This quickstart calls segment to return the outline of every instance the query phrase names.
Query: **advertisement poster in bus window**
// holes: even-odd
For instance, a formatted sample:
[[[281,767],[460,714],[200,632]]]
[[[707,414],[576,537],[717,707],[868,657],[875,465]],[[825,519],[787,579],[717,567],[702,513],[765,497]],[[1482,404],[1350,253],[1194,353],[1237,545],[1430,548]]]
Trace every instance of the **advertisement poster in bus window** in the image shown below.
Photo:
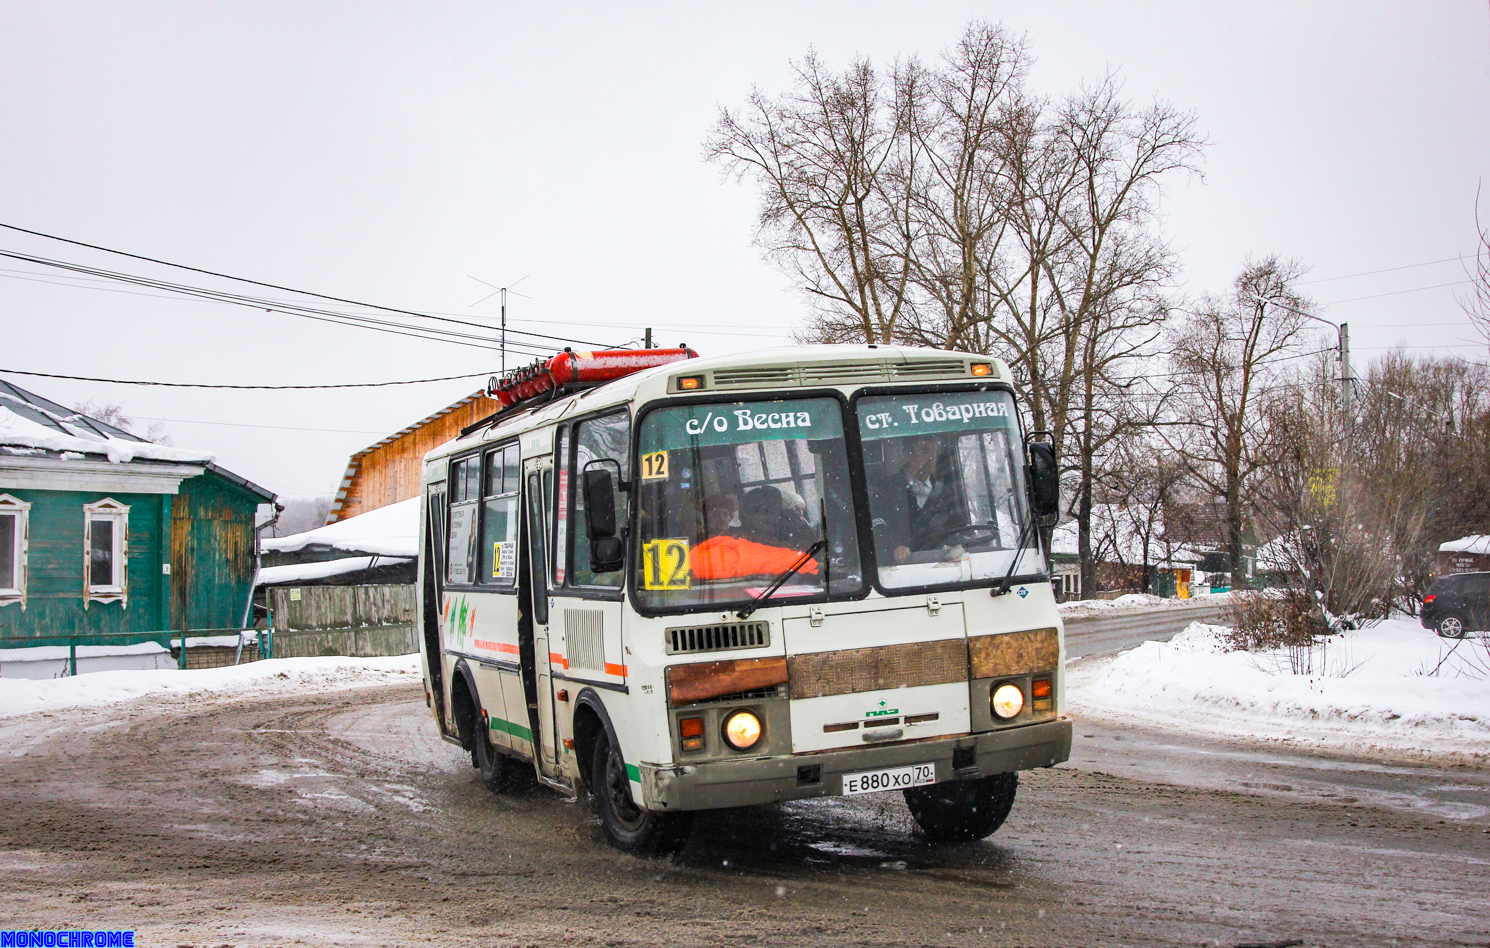
[[[703,446],[740,444],[745,442],[838,439],[844,434],[839,402],[828,398],[749,402],[732,402],[673,407],[648,414],[642,426],[640,450],[645,454]],[[665,478],[668,465],[664,459],[658,474]]]
[[[472,564],[475,538],[476,504],[456,505],[450,508],[449,582],[456,584],[467,584],[472,582]]]

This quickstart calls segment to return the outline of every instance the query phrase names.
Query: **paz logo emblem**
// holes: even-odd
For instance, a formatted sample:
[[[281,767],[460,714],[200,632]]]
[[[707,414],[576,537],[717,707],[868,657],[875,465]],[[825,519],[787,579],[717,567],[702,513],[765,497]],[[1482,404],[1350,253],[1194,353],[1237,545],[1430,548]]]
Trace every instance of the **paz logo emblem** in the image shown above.
[[[1022,598],[1027,597],[1028,593],[1028,589],[1022,586],[1017,590],[1017,594]]]
[[[886,708],[887,700],[880,700],[878,709],[866,712],[866,717],[876,717],[900,714],[899,709]]]

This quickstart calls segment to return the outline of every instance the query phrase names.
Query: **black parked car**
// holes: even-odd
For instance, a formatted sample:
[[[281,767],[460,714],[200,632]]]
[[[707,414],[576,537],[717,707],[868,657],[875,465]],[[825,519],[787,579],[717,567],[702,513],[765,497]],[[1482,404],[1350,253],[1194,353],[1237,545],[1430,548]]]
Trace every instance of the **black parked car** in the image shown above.
[[[1475,572],[1445,575],[1435,579],[1428,593],[1424,596],[1420,619],[1423,627],[1433,629],[1441,636],[1449,638],[1462,638],[1468,631],[1482,631],[1490,629],[1490,572]]]

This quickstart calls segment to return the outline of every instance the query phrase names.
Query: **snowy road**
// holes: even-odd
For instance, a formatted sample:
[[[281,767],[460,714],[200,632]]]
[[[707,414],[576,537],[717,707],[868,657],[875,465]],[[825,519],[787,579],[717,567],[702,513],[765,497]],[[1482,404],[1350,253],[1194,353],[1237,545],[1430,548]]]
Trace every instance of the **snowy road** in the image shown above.
[[[1229,607],[1227,602],[1209,602],[1201,600],[1193,604],[1171,605],[1156,609],[1116,609],[1085,614],[1079,611],[1063,613],[1067,659],[1072,660],[1127,649],[1147,641],[1166,641],[1195,621],[1214,622],[1221,618]]]
[[[638,860],[610,850],[585,807],[542,791],[498,800],[485,791],[457,750],[437,740],[417,686],[400,684],[326,693],[157,696],[110,707],[28,714],[0,721],[0,912],[6,926],[137,927],[143,945],[1066,945],[1228,945],[1301,939],[1305,945],[1483,945],[1490,940],[1490,841],[1484,775],[1408,768],[1349,778],[1383,790],[1328,797],[1304,784],[1329,767],[1272,750],[1267,764],[1213,744],[1175,749],[1167,738],[1081,721],[1073,764],[1027,775],[1008,825],[984,844],[938,849],[921,844],[898,795],[709,814],[681,858],[668,862]]]

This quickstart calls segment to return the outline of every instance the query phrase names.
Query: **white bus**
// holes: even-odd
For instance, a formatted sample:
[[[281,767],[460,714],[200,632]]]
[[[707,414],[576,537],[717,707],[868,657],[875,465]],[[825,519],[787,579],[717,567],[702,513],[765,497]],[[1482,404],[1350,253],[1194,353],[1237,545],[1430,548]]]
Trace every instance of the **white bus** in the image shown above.
[[[1011,810],[1019,772],[1068,759],[1072,724],[1063,714],[1063,633],[1036,522],[1057,511],[1057,474],[1051,446],[1024,436],[1007,366],[984,355],[885,346],[823,346],[700,359],[687,349],[565,354],[508,375],[495,387],[507,408],[424,458],[419,595],[425,692],[443,737],[468,751],[484,782],[496,793],[524,771],[566,794],[589,790],[608,838],[625,851],[662,854],[684,845],[693,811],[899,789],[924,834],[935,840],[974,840],[993,833]]]

